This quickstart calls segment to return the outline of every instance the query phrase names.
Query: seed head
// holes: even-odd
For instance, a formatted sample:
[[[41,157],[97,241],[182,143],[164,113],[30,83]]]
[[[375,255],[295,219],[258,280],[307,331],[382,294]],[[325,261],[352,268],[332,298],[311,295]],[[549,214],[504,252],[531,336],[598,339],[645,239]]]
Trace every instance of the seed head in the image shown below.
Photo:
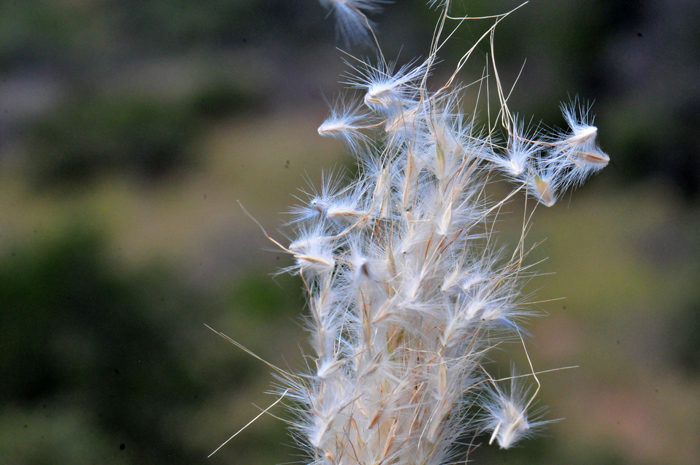
[[[442,86],[427,86],[444,39],[466,19],[449,16],[450,0],[434,0],[429,3],[443,11],[428,58],[398,67],[379,58],[377,64],[356,58],[347,85],[363,94],[354,104],[338,98],[329,118],[317,129],[320,135],[342,139],[356,156],[358,177],[345,185],[340,177],[327,174],[319,191],[312,188],[292,212],[293,239],[286,249],[296,260],[286,271],[301,275],[308,297],[312,353],[307,374],[280,376],[283,395],[295,401],[297,441],[310,453],[312,465],[391,464],[399,465],[452,463],[461,439],[486,431],[506,450],[547,423],[531,411],[540,383],[523,339],[526,320],[537,313],[521,290],[534,273],[528,271],[525,238],[532,212],[525,212],[521,238],[510,254],[497,245],[495,227],[499,212],[511,201],[520,197],[531,210],[527,195],[550,208],[563,190],[576,186],[610,161],[596,144],[597,128],[575,102],[562,108],[570,130],[549,135],[539,130],[530,131],[508,108],[497,72],[495,76],[501,107],[495,112],[503,130],[500,135],[493,120],[482,130],[475,116],[463,113],[460,103],[468,89],[454,84],[454,75]],[[489,353],[496,347],[512,341],[520,342],[530,364],[527,376],[512,375],[509,390],[489,374]],[[335,12],[341,30],[356,41],[369,26],[365,13],[376,11],[383,2],[368,0],[323,0]],[[496,170],[515,186],[504,198],[495,198],[486,192]],[[531,396],[525,382],[538,386]],[[456,66],[460,70],[471,51]],[[494,17],[494,26],[504,18]]]

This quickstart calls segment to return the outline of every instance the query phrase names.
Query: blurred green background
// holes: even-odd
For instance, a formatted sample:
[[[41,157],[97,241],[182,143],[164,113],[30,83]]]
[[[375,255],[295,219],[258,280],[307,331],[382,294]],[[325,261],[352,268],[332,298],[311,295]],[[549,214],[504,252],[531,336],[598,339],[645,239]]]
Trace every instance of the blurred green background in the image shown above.
[[[322,170],[351,164],[340,145],[315,133],[346,69],[336,48],[334,24],[316,0],[7,0],[0,2],[0,462],[4,464],[271,464],[303,461],[280,420],[264,416],[210,459],[205,457],[271,402],[269,368],[204,328],[206,322],[278,366],[302,369],[306,338],[302,329],[303,295],[297,278],[270,275],[290,261],[272,247],[235,201],[239,199],[269,231],[275,231],[306,177],[317,183]],[[687,0],[534,0],[502,23],[496,33],[496,51],[501,79],[510,87],[526,59],[510,109],[553,127],[564,125],[557,106],[575,95],[592,102],[602,145],[614,162],[582,189],[536,214],[529,242],[543,242],[531,256],[545,274],[531,284],[548,316],[531,322],[530,350],[537,370],[576,365],[580,368],[543,375],[542,404],[549,405],[549,418],[565,418],[548,428],[547,435],[507,452],[483,445],[469,456],[480,464],[696,464],[700,453],[700,28],[700,3]],[[385,55],[402,63],[426,53],[436,16],[421,0],[398,0],[375,18]],[[448,76],[462,52],[478,38],[487,23],[465,24],[442,54],[435,82]],[[518,5],[518,1],[465,1],[463,10],[472,15],[501,13]],[[459,78],[471,83],[480,77],[489,47],[483,45]],[[520,223],[504,216],[501,243],[512,243]],[[351,50],[359,56],[374,56],[371,48]]]

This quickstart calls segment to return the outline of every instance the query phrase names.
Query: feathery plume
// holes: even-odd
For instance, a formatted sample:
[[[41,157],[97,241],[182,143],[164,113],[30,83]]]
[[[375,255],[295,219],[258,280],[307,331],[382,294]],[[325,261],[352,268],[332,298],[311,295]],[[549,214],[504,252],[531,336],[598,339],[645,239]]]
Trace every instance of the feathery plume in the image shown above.
[[[365,93],[359,103],[338,105],[319,129],[319,134],[344,140],[360,165],[358,177],[343,188],[339,177],[327,176],[320,191],[308,192],[308,199],[292,210],[295,236],[286,250],[296,261],[287,271],[300,275],[308,295],[310,341],[313,351],[309,372],[299,376],[281,375],[279,393],[294,401],[296,439],[309,454],[309,465],[390,464],[443,464],[455,459],[460,440],[486,434],[506,450],[545,425],[531,409],[541,385],[531,361],[526,375],[513,374],[507,390],[486,371],[489,351],[506,342],[520,341],[527,356],[523,325],[536,312],[521,289],[534,274],[524,262],[528,254],[524,241],[531,212],[525,216],[522,236],[511,255],[497,247],[492,226],[501,208],[514,198],[532,196],[545,206],[553,206],[560,191],[576,186],[610,160],[596,145],[597,128],[576,103],[562,107],[570,131],[546,135],[540,130],[528,135],[521,118],[511,116],[496,71],[502,138],[493,130],[480,129],[474,117],[464,115],[459,104],[466,89],[454,83],[454,75],[433,93],[426,84],[450,24],[456,29],[465,19],[449,17],[450,0],[429,2],[443,12],[426,61],[414,61],[398,69],[380,59],[378,65],[359,60],[347,84]],[[326,0],[356,38],[356,29],[367,24],[362,12],[377,9],[380,2],[365,0]],[[485,187],[496,178],[493,171],[500,171],[515,187],[504,199],[493,199],[485,194]],[[493,27],[507,15],[490,17]],[[474,48],[457,64],[460,69]],[[531,395],[526,385],[538,385]]]

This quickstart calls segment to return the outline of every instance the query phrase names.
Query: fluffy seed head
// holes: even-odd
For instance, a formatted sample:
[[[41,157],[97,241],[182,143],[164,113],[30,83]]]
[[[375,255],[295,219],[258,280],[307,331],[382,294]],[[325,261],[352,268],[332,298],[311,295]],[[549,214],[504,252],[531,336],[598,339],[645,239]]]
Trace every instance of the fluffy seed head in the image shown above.
[[[343,186],[338,176],[325,176],[320,192],[312,189],[306,200],[292,210],[294,237],[287,249],[297,263],[286,270],[301,275],[309,300],[308,326],[314,355],[307,374],[285,377],[288,395],[296,403],[298,440],[309,451],[312,465],[393,464],[397,465],[453,463],[460,439],[485,431],[505,450],[545,425],[530,409],[539,388],[531,396],[522,381],[540,385],[533,367],[526,377],[512,376],[509,390],[489,374],[489,351],[505,342],[521,341],[526,320],[537,312],[520,293],[531,273],[527,270],[525,236],[531,214],[524,215],[522,238],[511,253],[498,252],[494,225],[508,202],[531,197],[551,208],[561,190],[577,186],[609,161],[596,143],[598,129],[576,103],[562,107],[570,130],[549,135],[525,130],[521,118],[512,116],[497,80],[501,108],[486,114],[497,114],[504,132],[491,120],[482,131],[474,115],[464,115],[460,103],[467,89],[456,86],[452,77],[442,86],[427,85],[446,31],[439,27],[427,59],[397,68],[380,57],[376,65],[359,59],[347,84],[364,95],[352,105],[339,98],[329,117],[318,129],[319,134],[344,140],[356,156],[358,178]],[[367,28],[365,13],[377,10],[381,2],[369,0],[324,0],[336,13],[341,29],[356,39]],[[515,186],[504,198],[493,198],[487,188],[497,169]],[[442,9],[441,25],[459,26],[462,20],[448,15],[450,2],[433,0],[431,5]]]

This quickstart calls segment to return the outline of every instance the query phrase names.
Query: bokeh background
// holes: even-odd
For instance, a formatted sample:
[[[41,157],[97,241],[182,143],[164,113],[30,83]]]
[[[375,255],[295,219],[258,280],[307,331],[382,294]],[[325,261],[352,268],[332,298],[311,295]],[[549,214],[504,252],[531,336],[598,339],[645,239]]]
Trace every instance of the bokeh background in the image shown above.
[[[265,415],[208,460],[206,456],[271,402],[269,368],[208,330],[203,323],[222,331],[275,365],[297,369],[304,367],[303,296],[298,278],[270,275],[289,262],[238,207],[237,199],[278,239],[285,211],[309,180],[317,184],[323,169],[340,169],[353,163],[338,142],[320,139],[316,131],[348,68],[336,46],[333,20],[316,0],[3,0],[0,4],[0,462],[4,464],[271,464],[303,461],[280,420]],[[548,428],[546,435],[507,452],[483,444],[468,457],[484,464],[696,464],[700,453],[700,30],[700,3],[690,0],[534,0],[504,21],[497,30],[496,53],[502,80],[511,86],[526,61],[511,101],[512,110],[550,126],[564,125],[557,106],[575,96],[594,105],[601,143],[614,161],[600,175],[550,209],[538,209],[529,239],[543,274],[532,285],[547,316],[531,322],[530,352],[537,369],[580,366],[543,375],[542,405],[549,405],[548,418],[564,418]],[[375,18],[385,55],[401,63],[426,54],[436,14],[421,0],[397,0]],[[444,51],[434,82],[448,76],[459,57],[488,26],[476,21],[463,26]],[[463,1],[469,15],[500,14],[518,5],[511,0]],[[489,50],[485,43],[459,77],[467,84],[480,78]],[[501,244],[511,243],[521,223],[504,215]],[[370,47],[350,50],[358,56],[375,56]]]

